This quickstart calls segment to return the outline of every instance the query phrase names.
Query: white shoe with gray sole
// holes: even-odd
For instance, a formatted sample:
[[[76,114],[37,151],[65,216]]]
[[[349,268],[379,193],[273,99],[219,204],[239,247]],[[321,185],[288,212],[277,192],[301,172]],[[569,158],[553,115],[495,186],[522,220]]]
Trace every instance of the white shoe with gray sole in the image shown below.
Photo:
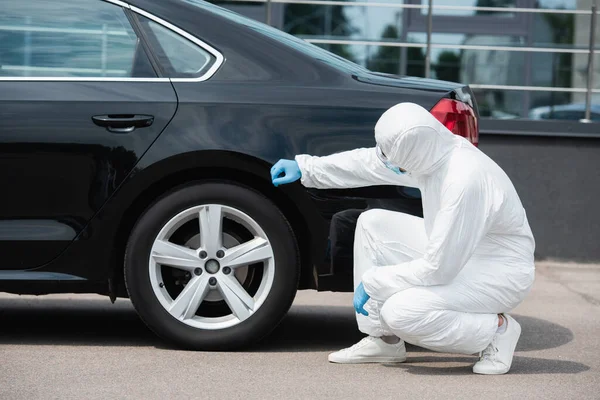
[[[353,346],[330,354],[328,358],[329,362],[347,364],[370,363],[400,363],[406,361],[406,354],[405,343],[401,340],[395,344],[389,344],[379,338],[369,336],[364,338]]]
[[[505,333],[496,333],[492,341],[484,351],[480,354],[480,359],[473,367],[473,372],[479,374],[493,375],[500,374],[506,374],[510,369],[512,364],[514,352],[521,333],[521,327],[518,322],[508,315],[504,315],[505,321],[507,325]]]

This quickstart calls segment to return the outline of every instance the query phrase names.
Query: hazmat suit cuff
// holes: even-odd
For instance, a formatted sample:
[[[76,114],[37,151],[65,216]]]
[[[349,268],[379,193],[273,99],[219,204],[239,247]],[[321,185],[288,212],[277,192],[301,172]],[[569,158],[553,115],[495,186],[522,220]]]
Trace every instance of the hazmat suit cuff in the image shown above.
[[[362,277],[362,281],[365,291],[369,296],[372,299],[379,302],[385,302],[391,295],[388,296],[382,292],[384,292],[383,288],[378,284],[375,273],[377,268],[372,268],[365,272]]]
[[[300,181],[303,186],[308,187],[314,187],[311,177],[311,160],[313,156],[303,154],[301,155],[295,155],[295,159],[301,172],[301,179]]]
[[[373,268],[364,273],[362,277],[362,280],[365,291],[373,300],[384,303],[390,296],[414,286],[400,279],[395,279],[394,275],[398,268],[402,268],[402,266],[395,265]]]

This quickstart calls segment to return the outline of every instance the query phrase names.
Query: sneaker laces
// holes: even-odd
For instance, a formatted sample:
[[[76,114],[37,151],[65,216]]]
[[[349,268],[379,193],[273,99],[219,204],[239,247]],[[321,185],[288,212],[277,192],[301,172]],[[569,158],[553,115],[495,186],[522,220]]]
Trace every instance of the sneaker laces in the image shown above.
[[[481,360],[495,361],[496,355],[498,351],[498,349],[496,345],[496,337],[494,336],[491,343],[486,347],[481,354],[480,359]]]

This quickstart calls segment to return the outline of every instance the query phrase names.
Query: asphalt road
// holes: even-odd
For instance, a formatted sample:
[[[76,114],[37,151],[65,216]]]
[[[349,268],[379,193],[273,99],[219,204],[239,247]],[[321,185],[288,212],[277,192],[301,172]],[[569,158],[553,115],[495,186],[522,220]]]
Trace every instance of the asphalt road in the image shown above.
[[[300,292],[289,315],[271,336],[255,348],[239,353],[209,353],[180,351],[167,348],[140,322],[128,301],[122,300],[113,305],[105,298],[97,296],[64,295],[40,297],[0,294],[0,399],[341,399],[600,399],[600,266],[539,263],[536,284],[530,296],[513,314],[522,325],[523,331],[511,372],[503,376],[479,376],[471,373],[471,366],[476,357],[434,353],[410,346],[407,363],[396,365],[334,365],[327,362],[327,353],[355,343],[362,336],[355,328],[350,294]]]

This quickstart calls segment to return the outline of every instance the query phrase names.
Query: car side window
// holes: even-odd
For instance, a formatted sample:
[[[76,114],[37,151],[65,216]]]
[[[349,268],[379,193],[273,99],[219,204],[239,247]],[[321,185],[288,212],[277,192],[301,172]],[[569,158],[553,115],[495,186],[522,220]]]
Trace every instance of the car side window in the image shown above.
[[[0,9],[0,77],[95,77],[116,78],[139,77],[156,77],[156,73],[152,67],[141,43],[122,8],[114,4],[96,0],[3,0]]]
[[[213,65],[216,60],[213,55],[198,45],[168,28],[157,23],[143,16],[139,15],[137,17],[143,30],[162,69],[164,75],[170,78],[193,78],[201,76]]]
[[[575,111],[568,110],[566,111],[558,111],[554,113],[553,117],[554,119],[569,120],[579,120],[584,118],[585,116],[585,111],[573,110]]]
[[[546,112],[542,113],[539,116],[540,119],[549,119],[550,117],[550,113]]]

